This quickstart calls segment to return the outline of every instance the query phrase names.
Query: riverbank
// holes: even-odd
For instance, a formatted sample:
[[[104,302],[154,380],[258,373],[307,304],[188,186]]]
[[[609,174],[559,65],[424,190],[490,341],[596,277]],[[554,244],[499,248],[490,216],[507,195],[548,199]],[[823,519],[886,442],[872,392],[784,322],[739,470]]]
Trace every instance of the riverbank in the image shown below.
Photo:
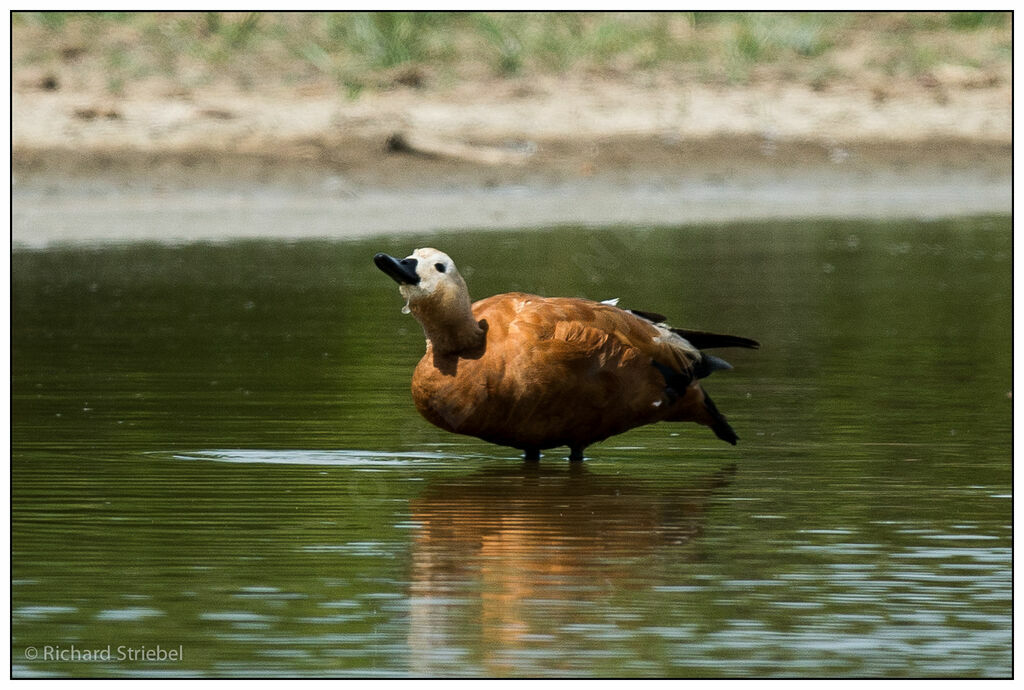
[[[55,156],[16,177],[13,193],[12,237],[16,247],[37,247],[71,243],[224,241],[231,239],[347,239],[376,235],[426,235],[478,229],[505,230],[566,225],[601,226],[657,226],[716,223],[776,218],[933,218],[1011,213],[1012,207],[1011,161],[1008,147],[964,141],[854,146],[838,149],[811,143],[778,143],[768,154],[756,138],[666,144],[649,140],[611,140],[592,148],[564,142],[522,166],[494,166],[384,152],[370,142],[341,148],[350,163],[339,170],[322,162],[306,165],[267,156],[241,155],[192,159],[137,153],[120,156],[101,168],[94,167],[95,158],[65,156],[59,175],[52,173]]]
[[[499,75],[461,59],[450,74],[422,62],[367,73],[375,87],[347,93],[321,72],[288,82],[281,64],[262,81],[257,65],[227,62],[223,73],[190,78],[189,65],[133,73],[110,56],[129,39],[157,42],[134,15],[95,41],[74,20],[55,31],[27,21],[15,24],[12,82],[13,241],[17,247],[69,242],[223,239],[236,236],[325,237],[577,224],[671,224],[776,217],[913,217],[1011,212],[1012,82],[995,46],[1006,40],[1004,27],[985,24],[971,31],[915,27],[919,15],[885,15],[887,23],[931,50],[929,60],[910,61],[858,14],[816,56],[749,63],[740,79],[685,61],[632,70],[624,58],[553,72],[523,66],[519,73]],[[731,40],[725,22],[672,25],[674,46]],[[892,70],[869,60],[870,49],[887,53]],[[270,41],[253,45],[269,64],[274,55]],[[33,42],[51,42],[34,60],[25,51]],[[781,19],[770,14],[765,21],[777,30]]]
[[[575,86],[563,97],[504,98],[500,92],[483,91],[477,96],[386,94],[359,100],[218,100],[232,115],[211,115],[214,100],[184,104],[160,100],[74,108],[73,100],[46,103],[39,94],[15,94],[12,235],[16,246],[123,241],[215,241],[239,237],[293,238],[351,238],[365,235],[573,225],[665,225],[789,217],[926,217],[1011,213],[1010,99],[992,91],[975,98],[968,91],[943,103],[906,97],[882,106],[866,107],[861,97],[803,93],[802,108],[784,109],[785,99],[749,90],[705,98],[698,110],[665,108],[666,92],[654,90],[617,98]]]

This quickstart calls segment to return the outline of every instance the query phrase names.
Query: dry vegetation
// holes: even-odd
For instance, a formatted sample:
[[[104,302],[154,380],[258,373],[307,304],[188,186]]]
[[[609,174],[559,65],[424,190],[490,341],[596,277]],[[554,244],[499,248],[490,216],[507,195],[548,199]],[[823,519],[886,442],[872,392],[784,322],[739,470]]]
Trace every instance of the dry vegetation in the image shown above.
[[[181,96],[214,87],[242,92],[316,91],[335,90],[353,98],[368,90],[445,88],[457,83],[562,74],[647,83],[660,76],[676,82],[739,86],[771,81],[805,85],[817,91],[850,87],[868,90],[878,98],[904,88],[989,88],[1009,84],[1012,46],[1010,13],[395,13],[50,13],[14,13],[12,49],[17,88],[101,90],[113,96],[156,91]]]
[[[383,143],[396,132],[546,153],[546,161],[569,160],[571,169],[589,170],[593,142],[635,167],[679,156],[664,146],[716,141],[811,142],[832,152],[857,143],[963,141],[1007,148],[1012,136],[1012,21],[1009,13],[442,13],[50,13],[12,14],[12,130],[15,170],[55,168],[92,156],[109,166],[111,153],[213,157],[226,154],[319,162],[337,171],[377,165]]]

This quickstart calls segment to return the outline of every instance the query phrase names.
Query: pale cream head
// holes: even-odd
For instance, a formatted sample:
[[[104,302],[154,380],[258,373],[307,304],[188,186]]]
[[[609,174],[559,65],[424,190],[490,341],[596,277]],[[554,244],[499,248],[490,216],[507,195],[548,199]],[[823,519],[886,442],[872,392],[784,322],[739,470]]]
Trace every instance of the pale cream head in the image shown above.
[[[448,301],[461,292],[465,294],[468,301],[468,290],[452,259],[446,254],[434,248],[421,248],[416,250],[406,259],[415,261],[415,272],[420,280],[415,284],[400,284],[399,288],[402,295],[411,303],[428,297],[441,298]]]

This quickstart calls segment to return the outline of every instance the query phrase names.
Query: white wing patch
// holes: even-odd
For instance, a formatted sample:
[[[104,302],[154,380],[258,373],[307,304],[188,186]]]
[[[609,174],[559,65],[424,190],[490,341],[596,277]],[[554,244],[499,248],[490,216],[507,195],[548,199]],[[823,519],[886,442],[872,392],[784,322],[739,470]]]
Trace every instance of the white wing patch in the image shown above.
[[[702,356],[699,350],[683,337],[673,332],[667,327],[661,324],[653,324],[660,334],[654,338],[655,342],[664,344],[681,353],[686,360],[691,361],[699,360]]]

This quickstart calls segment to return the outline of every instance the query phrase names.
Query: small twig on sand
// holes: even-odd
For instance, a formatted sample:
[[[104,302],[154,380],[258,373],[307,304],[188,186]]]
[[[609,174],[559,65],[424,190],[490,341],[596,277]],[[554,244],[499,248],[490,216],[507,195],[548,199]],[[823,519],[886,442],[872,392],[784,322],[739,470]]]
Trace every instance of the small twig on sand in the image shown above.
[[[385,145],[389,152],[410,153],[435,158],[450,158],[488,165],[522,165],[530,156],[532,152],[511,150],[497,147],[473,145],[462,142],[446,140],[421,133],[396,132],[389,137]]]

